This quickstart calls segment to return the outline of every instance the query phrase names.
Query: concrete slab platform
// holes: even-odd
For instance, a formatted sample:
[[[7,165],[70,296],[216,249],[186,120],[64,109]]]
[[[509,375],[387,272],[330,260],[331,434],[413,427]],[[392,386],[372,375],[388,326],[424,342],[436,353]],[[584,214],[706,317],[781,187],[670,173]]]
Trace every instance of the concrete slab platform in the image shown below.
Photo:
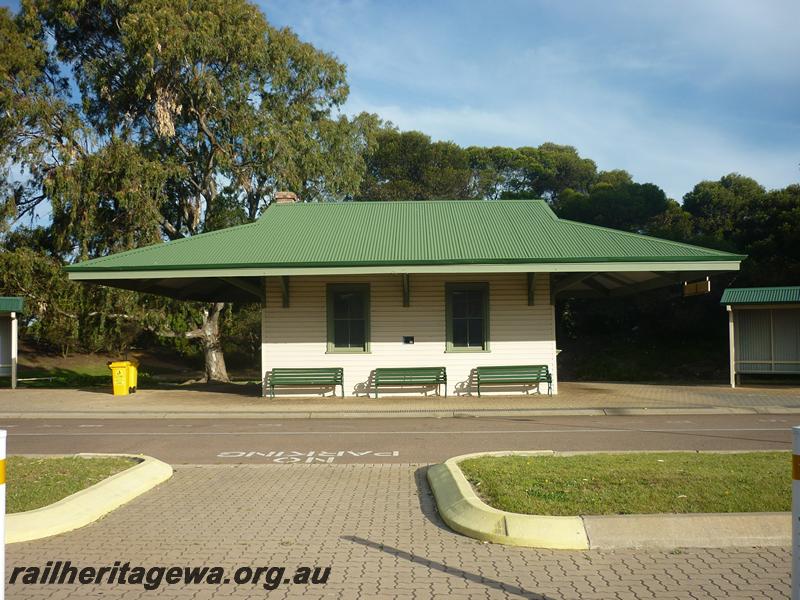
[[[800,389],[772,387],[731,389],[722,385],[697,386],[578,382],[562,382],[558,396],[534,395],[515,395],[453,396],[446,398],[431,396],[382,396],[378,399],[365,397],[279,397],[272,400],[258,396],[254,386],[232,385],[224,388],[198,386],[148,390],[139,390],[136,394],[116,397],[104,389],[68,390],[34,389],[0,390],[0,418],[89,418],[93,417],[118,418],[217,418],[221,416],[243,418],[256,415],[278,418],[303,418],[421,416],[430,417],[477,416],[643,415],[648,414],[740,414],[776,412],[786,414],[800,412]]]

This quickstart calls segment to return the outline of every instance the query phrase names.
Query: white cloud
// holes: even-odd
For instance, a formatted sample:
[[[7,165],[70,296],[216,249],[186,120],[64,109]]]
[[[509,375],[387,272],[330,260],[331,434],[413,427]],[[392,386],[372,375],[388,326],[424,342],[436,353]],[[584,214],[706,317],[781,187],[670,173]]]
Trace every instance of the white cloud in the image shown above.
[[[404,129],[415,129],[465,145],[533,145],[548,141],[573,145],[605,169],[626,168],[639,180],[658,183],[673,197],[679,198],[699,181],[738,171],[756,178],[769,188],[800,181],[800,38],[795,31],[800,20],[800,1],[674,0],[667,2],[615,1],[461,2],[407,3],[315,0],[298,4],[293,0],[290,4],[272,3],[270,7],[305,39],[334,52],[347,63],[352,92],[346,110],[376,112]]]
[[[581,153],[597,162],[600,169],[622,168],[630,171],[636,180],[653,182],[659,185],[672,197],[679,200],[698,182],[705,179],[716,179],[731,172],[738,172],[753,177],[768,187],[781,187],[800,180],[798,165],[800,154],[788,154],[784,151],[749,146],[725,136],[713,128],[671,120],[653,120],[650,126],[642,126],[637,118],[614,110],[613,104],[593,109],[583,106],[577,109],[569,103],[521,106],[508,110],[496,111],[464,106],[449,108],[426,107],[409,109],[396,104],[373,105],[355,96],[347,104],[351,112],[375,112],[405,130],[413,129],[428,133],[435,139],[451,140],[463,145],[537,145],[548,140],[576,146]]]

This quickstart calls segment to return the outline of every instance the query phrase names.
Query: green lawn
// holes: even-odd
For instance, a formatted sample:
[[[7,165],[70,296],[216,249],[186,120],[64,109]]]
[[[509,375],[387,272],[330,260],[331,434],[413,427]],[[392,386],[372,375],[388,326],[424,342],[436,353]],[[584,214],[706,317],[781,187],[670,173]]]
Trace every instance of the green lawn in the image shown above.
[[[112,457],[80,458],[75,457],[29,458],[12,456],[7,459],[7,513],[21,512],[46,506],[105,479],[136,464],[133,459]]]
[[[791,456],[789,452],[718,454],[686,453],[595,454],[564,457],[484,457],[460,462],[461,469],[482,499],[493,507],[514,513],[549,515],[587,515],[669,513],[790,511],[791,507]]]

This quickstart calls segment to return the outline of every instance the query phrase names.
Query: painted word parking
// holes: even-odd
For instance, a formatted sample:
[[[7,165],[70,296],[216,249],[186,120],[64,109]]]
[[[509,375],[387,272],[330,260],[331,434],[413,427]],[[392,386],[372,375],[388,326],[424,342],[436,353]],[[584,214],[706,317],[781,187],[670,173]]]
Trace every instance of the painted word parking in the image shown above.
[[[268,462],[283,464],[291,464],[302,463],[306,464],[319,463],[332,463],[337,459],[345,459],[349,462],[353,462],[359,459],[366,460],[370,458],[395,458],[400,456],[399,450],[375,452],[370,450],[362,451],[347,450],[333,451],[281,451],[227,451],[218,453],[217,458],[243,459],[262,459]]]

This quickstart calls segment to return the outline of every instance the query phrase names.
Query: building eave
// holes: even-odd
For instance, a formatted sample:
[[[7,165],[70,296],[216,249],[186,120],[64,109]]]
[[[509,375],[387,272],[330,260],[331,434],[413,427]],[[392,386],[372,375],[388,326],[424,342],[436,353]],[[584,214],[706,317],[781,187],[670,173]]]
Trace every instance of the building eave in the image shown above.
[[[739,271],[741,260],[698,260],[694,261],[659,261],[569,262],[490,264],[384,265],[365,266],[255,267],[189,268],[102,270],[95,268],[85,270],[67,269],[69,279],[79,281],[119,280],[128,279],[172,279],[187,278],[301,276],[424,273],[459,273],[588,272],[630,272],[639,271],[662,272],[687,271]]]

